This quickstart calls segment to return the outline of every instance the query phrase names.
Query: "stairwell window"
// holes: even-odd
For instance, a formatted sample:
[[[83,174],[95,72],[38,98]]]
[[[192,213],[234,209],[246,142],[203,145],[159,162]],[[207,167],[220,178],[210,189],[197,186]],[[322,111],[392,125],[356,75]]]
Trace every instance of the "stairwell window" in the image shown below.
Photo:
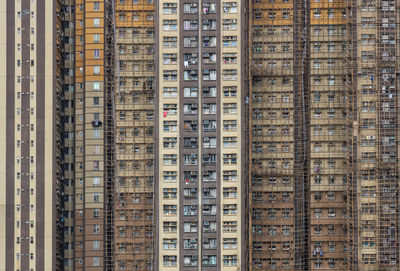
[[[93,22],[94,27],[100,27],[100,18],[95,18],[94,17]]]
[[[320,19],[321,15],[321,10],[319,9],[314,9],[313,14],[314,14],[314,18],[316,19]]]
[[[100,66],[95,66],[94,65],[93,70],[94,75],[100,75]]]

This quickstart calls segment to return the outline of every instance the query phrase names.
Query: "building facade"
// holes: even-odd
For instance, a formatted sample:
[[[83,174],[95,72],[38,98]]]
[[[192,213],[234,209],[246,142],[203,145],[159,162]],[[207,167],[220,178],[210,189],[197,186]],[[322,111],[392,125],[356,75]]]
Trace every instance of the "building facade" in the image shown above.
[[[398,1],[352,1],[349,10],[355,16],[349,17],[349,30],[348,43],[352,45],[348,50],[347,77],[347,97],[349,112],[348,124],[349,128],[348,144],[350,148],[348,154],[349,195],[349,213],[350,217],[349,226],[349,270],[399,270],[399,255],[398,251],[399,235],[398,169],[399,165],[398,132],[398,109],[399,97],[398,93],[399,81],[398,77],[399,61],[399,5]]]
[[[75,77],[73,88],[74,94],[74,145],[75,153],[74,170],[74,194],[71,199],[74,204],[74,226],[73,231],[75,244],[73,253],[75,258],[73,270],[109,270],[114,265],[111,257],[113,250],[113,223],[114,159],[114,130],[113,115],[114,67],[113,10],[112,1],[85,1],[75,0],[75,28],[74,47],[75,67],[73,73]]]
[[[0,270],[373,270],[399,270],[399,255],[398,112],[400,2],[395,0],[221,0],[62,0],[6,0],[0,8],[1,16],[0,69],[1,99],[0,173]]]
[[[347,185],[347,177],[345,167],[347,145],[345,69],[346,46],[347,34],[346,3],[339,1],[256,1],[251,8],[251,70],[250,74],[251,112],[250,124],[251,130],[250,180],[251,184],[249,199],[251,207],[250,270],[260,270],[264,269],[285,270],[294,268],[304,270],[325,269],[340,270],[344,267],[347,248],[346,239],[347,207],[346,203]]]
[[[154,270],[155,256],[154,177],[154,118],[155,104],[154,100],[155,88],[155,0],[142,0],[138,1],[126,0],[115,2],[116,24],[116,46],[117,62],[115,66],[116,82],[115,100],[116,148],[116,180],[115,203],[115,266],[117,270]]]
[[[113,7],[111,1],[89,1],[71,0],[63,2],[63,27],[65,34],[63,56],[65,63],[64,74],[64,133],[65,143],[64,154],[65,158],[64,169],[65,174],[64,205],[64,270],[88,270],[109,269],[113,264],[111,257],[113,250],[113,227],[114,155],[113,151],[114,145],[113,98],[114,78]]]
[[[63,41],[61,1],[41,0],[43,1],[3,1],[1,9],[1,35],[3,39],[0,51],[2,60],[0,69],[2,98],[0,108],[2,114],[0,142],[2,153],[1,161],[0,230],[0,270],[60,270],[63,266],[63,205],[62,196],[64,175],[63,170],[63,124],[62,117],[63,107],[62,76],[63,62],[62,55]]]
[[[398,64],[398,48],[396,40],[398,33],[398,3],[393,1],[256,1],[252,3],[250,20],[251,62],[250,70],[251,117],[250,188],[249,199],[251,208],[250,259],[250,270],[315,270],[319,269],[338,270],[397,270],[398,217],[397,184],[398,151],[396,127],[397,119],[397,80],[395,74]]]
[[[156,12],[156,44],[157,50],[156,93],[155,138],[157,143],[155,157],[155,171],[157,223],[156,228],[157,233],[156,270],[236,270],[245,268],[246,240],[245,206],[246,180],[246,101],[247,90],[245,82],[246,72],[246,41],[240,38],[245,35],[246,16],[245,15],[246,1],[158,1]]]

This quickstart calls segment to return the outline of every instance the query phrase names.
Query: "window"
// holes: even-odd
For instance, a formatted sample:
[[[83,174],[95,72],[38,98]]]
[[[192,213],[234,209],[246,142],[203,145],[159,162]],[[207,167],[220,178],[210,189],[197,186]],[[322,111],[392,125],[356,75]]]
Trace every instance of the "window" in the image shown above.
[[[204,3],[202,4],[202,8],[203,14],[212,14],[216,13],[216,4],[215,2],[211,2],[209,3]]]
[[[237,213],[237,205],[235,204],[223,204],[223,214],[226,215],[236,215]]]
[[[170,233],[177,232],[177,222],[172,221],[172,222],[170,221],[166,221],[168,222],[163,222],[163,231],[166,233]]]
[[[168,115],[176,115],[177,113],[177,104],[163,104],[163,113],[165,118]]]
[[[100,217],[100,209],[94,209],[93,212],[93,217],[96,218]]]
[[[95,18],[94,17],[93,22],[94,27],[99,27],[100,25],[100,19],[99,18]]]
[[[196,233],[197,231],[197,222],[184,222],[184,232],[189,232]]]
[[[176,238],[170,239],[163,238],[163,249],[168,250],[172,249],[176,249],[177,247],[177,240]]]
[[[198,262],[197,257],[197,255],[185,255],[184,258],[184,266],[190,266],[192,267],[197,266]],[[191,242],[195,242],[193,241],[198,239],[186,239],[184,245],[186,245],[187,245],[187,248],[184,246],[185,249],[189,249],[190,248],[189,244],[191,244]],[[196,246],[197,248],[197,245]]]
[[[184,79],[185,81],[189,81],[198,80],[198,71],[196,70],[185,70],[184,73]]]
[[[198,144],[197,137],[185,137],[183,138],[184,148],[197,148],[198,146]]]
[[[166,36],[168,37],[163,37],[163,47],[166,48],[176,48],[177,46],[177,37],[170,37]]]
[[[217,141],[216,137],[203,137],[203,148],[216,148],[217,142]]]
[[[94,4],[94,11],[99,11],[100,9],[100,2],[96,2],[92,3]]]
[[[93,186],[99,186],[100,184],[100,177],[94,177],[93,180]]]
[[[203,248],[206,249],[215,249],[217,246],[217,239],[213,238],[204,238],[203,241]]]
[[[98,193],[94,193],[93,196],[93,201],[96,202],[100,202],[100,194]]]
[[[203,36],[202,41],[203,41],[202,46],[205,47],[216,47],[216,44],[217,40],[215,36]]]
[[[235,170],[227,170],[229,171],[224,170],[223,173],[223,180],[226,181],[237,181],[237,171]]]
[[[198,63],[198,58],[197,53],[186,53],[182,56],[184,56],[184,68],[189,68],[189,65],[192,64],[194,65]]]
[[[236,64],[237,62],[237,53],[223,53],[223,63],[226,64]]]
[[[211,81],[209,80],[215,81],[217,77],[217,73],[216,70],[212,70],[204,69],[203,72],[203,80],[206,81]]]
[[[98,257],[93,257],[93,266],[100,266],[100,258]]]
[[[163,20],[163,30],[166,31],[173,31],[177,30],[177,20]]]
[[[163,6],[163,13],[166,14],[176,14],[177,12],[177,3],[164,3]]]
[[[198,154],[184,154],[183,157],[183,161],[184,165],[197,165],[198,160],[197,155]]]
[[[315,19],[319,19],[321,17],[321,13],[320,9],[314,9],[314,17]]]
[[[100,90],[100,82],[94,82],[93,85],[93,89],[96,90]]]
[[[189,239],[184,239],[184,249],[197,249],[198,245],[197,238],[193,238]]]
[[[223,19],[223,30],[237,30],[237,19]]]
[[[203,221],[203,232],[216,232],[217,227],[217,223],[216,222],[208,221]]]
[[[176,165],[177,163],[177,154],[164,154],[163,157],[163,165]]]
[[[175,137],[164,137],[163,140],[163,144],[164,148],[176,148],[177,144],[177,138]]]
[[[193,48],[197,47],[198,43],[197,37],[195,36],[191,37],[184,37],[184,47],[186,48],[190,47]],[[216,44],[216,38],[215,40],[215,44]],[[215,45],[213,46],[215,47]]]
[[[93,70],[94,75],[100,75],[100,66],[95,66],[94,65]]]
[[[223,89],[223,93],[225,97],[236,97],[237,95],[237,87],[235,86],[224,86]]]
[[[238,9],[237,4],[237,2],[223,2],[223,12],[226,13],[237,13]]]
[[[163,266],[177,266],[177,256],[171,256],[165,255],[167,256],[163,256]]]
[[[166,81],[177,81],[177,74],[178,74],[176,70],[164,70],[163,73],[163,80]]]
[[[198,106],[197,104],[184,104],[183,108],[184,114],[189,115],[195,115],[197,114]]]
[[[216,30],[217,25],[217,21],[215,20],[209,19],[205,19],[203,20],[202,21],[202,30],[206,30],[204,31],[211,30]]]
[[[237,36],[223,36],[223,46],[226,47],[236,47],[237,45]]]
[[[223,255],[223,265],[226,266],[237,266],[237,255]],[[225,246],[225,238],[224,240],[224,248]]]
[[[97,224],[93,226],[93,233],[96,234],[100,234],[100,225]]]
[[[223,113],[226,114],[236,114],[237,112],[237,104],[235,103],[224,103],[223,106]]]
[[[168,131],[173,132],[177,131],[177,121],[164,121],[163,127],[163,131],[166,132]]]
[[[197,189],[198,188],[184,188],[184,198],[187,199],[197,199],[198,194]]]
[[[163,97],[166,98],[176,98],[177,96],[177,87],[164,87],[163,90]]]
[[[172,215],[176,215],[177,213],[177,206],[175,205],[163,205],[163,214],[168,216]]]
[[[184,90],[184,97],[197,97],[197,87],[185,87]]]
[[[237,147],[237,137],[223,137],[223,147],[226,148],[233,148]]]
[[[216,256],[212,255],[203,255],[202,262],[203,265],[206,266],[215,266],[217,261],[217,260]]]
[[[184,13],[187,14],[196,14],[198,12],[197,3],[185,3],[183,9],[184,9]]]
[[[177,54],[175,53],[171,53],[173,54],[163,54],[163,64],[167,65],[169,64],[173,64],[173,65],[177,64]]]
[[[203,131],[215,131],[216,129],[217,123],[216,125],[216,120],[203,120]]]
[[[217,177],[216,171],[204,171],[202,175],[202,178],[203,182],[215,182]]]
[[[196,216],[197,214],[197,205],[184,205],[184,215],[187,216]]]
[[[183,23],[184,30],[197,30],[198,28],[198,23],[197,19],[194,19],[190,20],[184,20]]]
[[[189,121],[184,121],[184,130],[187,131],[197,131],[197,121],[193,120],[193,121],[191,120]]]
[[[204,103],[203,106],[203,114],[216,114],[217,110],[217,105],[214,103]]]
[[[237,198],[237,188],[235,187],[224,187],[223,190],[223,197],[226,198]]]
[[[94,34],[93,39],[93,40],[95,43],[99,43],[100,41],[100,34]]]

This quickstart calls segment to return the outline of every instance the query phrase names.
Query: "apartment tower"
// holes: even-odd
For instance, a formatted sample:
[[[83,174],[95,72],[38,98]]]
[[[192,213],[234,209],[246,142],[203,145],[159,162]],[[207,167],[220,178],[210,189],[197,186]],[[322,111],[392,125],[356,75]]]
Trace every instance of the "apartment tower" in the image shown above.
[[[0,78],[2,98],[0,108],[2,114],[0,142],[2,154],[1,158],[0,211],[0,270],[61,270],[63,265],[63,221],[62,216],[63,204],[62,200],[63,182],[63,142],[62,133],[63,129],[62,114],[63,110],[62,43],[63,34],[61,22],[61,1],[40,0],[36,1],[22,0],[11,0],[2,2],[0,22],[2,41],[0,47],[1,62],[0,67]]]
[[[399,100],[398,90],[399,86],[399,25],[400,21],[399,10],[399,1],[362,1],[358,0],[348,2],[348,13],[354,14],[349,19],[348,43],[347,68],[347,98],[349,111],[348,128],[348,173],[350,182],[348,187],[349,207],[349,250],[348,257],[349,263],[348,270],[399,270],[399,182],[399,148],[398,144],[399,136],[398,132],[399,118],[398,112]]]
[[[250,202],[251,208],[250,269],[299,270],[327,269],[332,270],[399,270],[398,171],[398,89],[399,49],[399,1],[335,1],[303,1],[277,0],[273,1],[256,1],[252,3],[250,24],[251,56],[250,86],[251,98],[251,145]]]
[[[75,223],[75,206],[74,202],[75,190],[75,119],[75,45],[75,1],[64,1],[62,8],[63,13],[64,43],[63,53],[64,65],[63,75],[64,77],[64,84],[63,88],[64,98],[64,163],[64,211],[63,215],[64,219],[64,270],[74,271],[75,256],[74,252],[75,246]]]
[[[347,181],[345,162],[347,146],[346,131],[345,69],[343,68],[346,55],[346,3],[342,1],[265,0],[252,2],[250,21],[251,62],[250,71],[250,134],[250,191],[249,198],[251,214],[250,223],[250,270],[314,270],[319,269],[340,270],[344,268],[347,247],[346,240],[347,207],[346,203]]]
[[[70,0],[63,2],[62,10],[63,14],[63,28],[65,33],[63,55],[65,66],[63,74],[64,78],[64,138],[65,142],[64,153],[65,158],[64,169],[65,178],[64,187],[64,270],[88,270],[109,269],[113,264],[111,257],[113,250],[113,223],[114,157],[113,151],[114,143],[113,103],[114,75],[113,5],[111,1],[96,1]]]
[[[114,112],[113,103],[114,79],[114,28],[113,1],[75,0],[75,37],[73,42],[75,67],[72,72],[75,77],[74,83],[69,90],[73,92],[74,98],[74,130],[73,134],[74,154],[74,164],[70,165],[74,172],[74,194],[71,199],[74,204],[74,226],[71,230],[74,235],[74,266],[72,270],[109,270],[114,264],[112,258],[113,253],[114,163],[114,127],[113,116]]]
[[[247,1],[177,0],[157,1],[156,16],[156,46],[157,50],[155,134],[155,193],[157,222],[156,227],[157,237],[156,270],[244,270],[246,263],[246,201],[247,158],[246,143],[246,64],[246,34],[245,30]]]
[[[155,105],[154,101],[155,87],[155,3],[151,0],[121,0],[115,1],[116,25],[116,48],[117,62],[114,68],[116,76],[115,96],[116,134],[115,132],[116,157],[115,221],[114,225],[115,235],[115,269],[120,270],[154,270],[155,249],[154,186],[154,117]]]

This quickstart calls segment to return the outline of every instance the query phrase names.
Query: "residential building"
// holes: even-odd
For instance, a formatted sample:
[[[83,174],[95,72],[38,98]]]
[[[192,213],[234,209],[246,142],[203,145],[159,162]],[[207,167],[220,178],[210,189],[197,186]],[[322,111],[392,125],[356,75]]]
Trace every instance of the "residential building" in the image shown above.
[[[115,222],[114,226],[115,246],[115,265],[117,270],[154,270],[155,258],[155,247],[154,184],[154,119],[155,103],[154,99],[155,91],[155,3],[151,0],[143,0],[137,1],[115,1],[116,23],[116,40],[117,62],[115,66],[116,81],[115,92],[115,118],[116,132],[115,137],[116,157]]]
[[[172,1],[158,1],[156,12],[156,44],[157,52],[155,134],[156,143],[155,164],[155,192],[157,224],[156,229],[157,233],[156,270],[244,270],[246,263],[246,189],[247,171],[246,130],[246,99],[247,93],[246,80],[246,46],[245,33],[247,1]]]
[[[0,188],[0,270],[61,270],[63,266],[63,202],[62,197],[64,173],[63,168],[63,88],[63,61],[62,57],[63,39],[61,9],[61,1],[12,1],[3,1],[1,8],[0,30],[2,39],[0,53],[1,58],[0,79],[2,99],[0,103],[1,119],[0,149],[2,153],[0,169],[1,179]]]

